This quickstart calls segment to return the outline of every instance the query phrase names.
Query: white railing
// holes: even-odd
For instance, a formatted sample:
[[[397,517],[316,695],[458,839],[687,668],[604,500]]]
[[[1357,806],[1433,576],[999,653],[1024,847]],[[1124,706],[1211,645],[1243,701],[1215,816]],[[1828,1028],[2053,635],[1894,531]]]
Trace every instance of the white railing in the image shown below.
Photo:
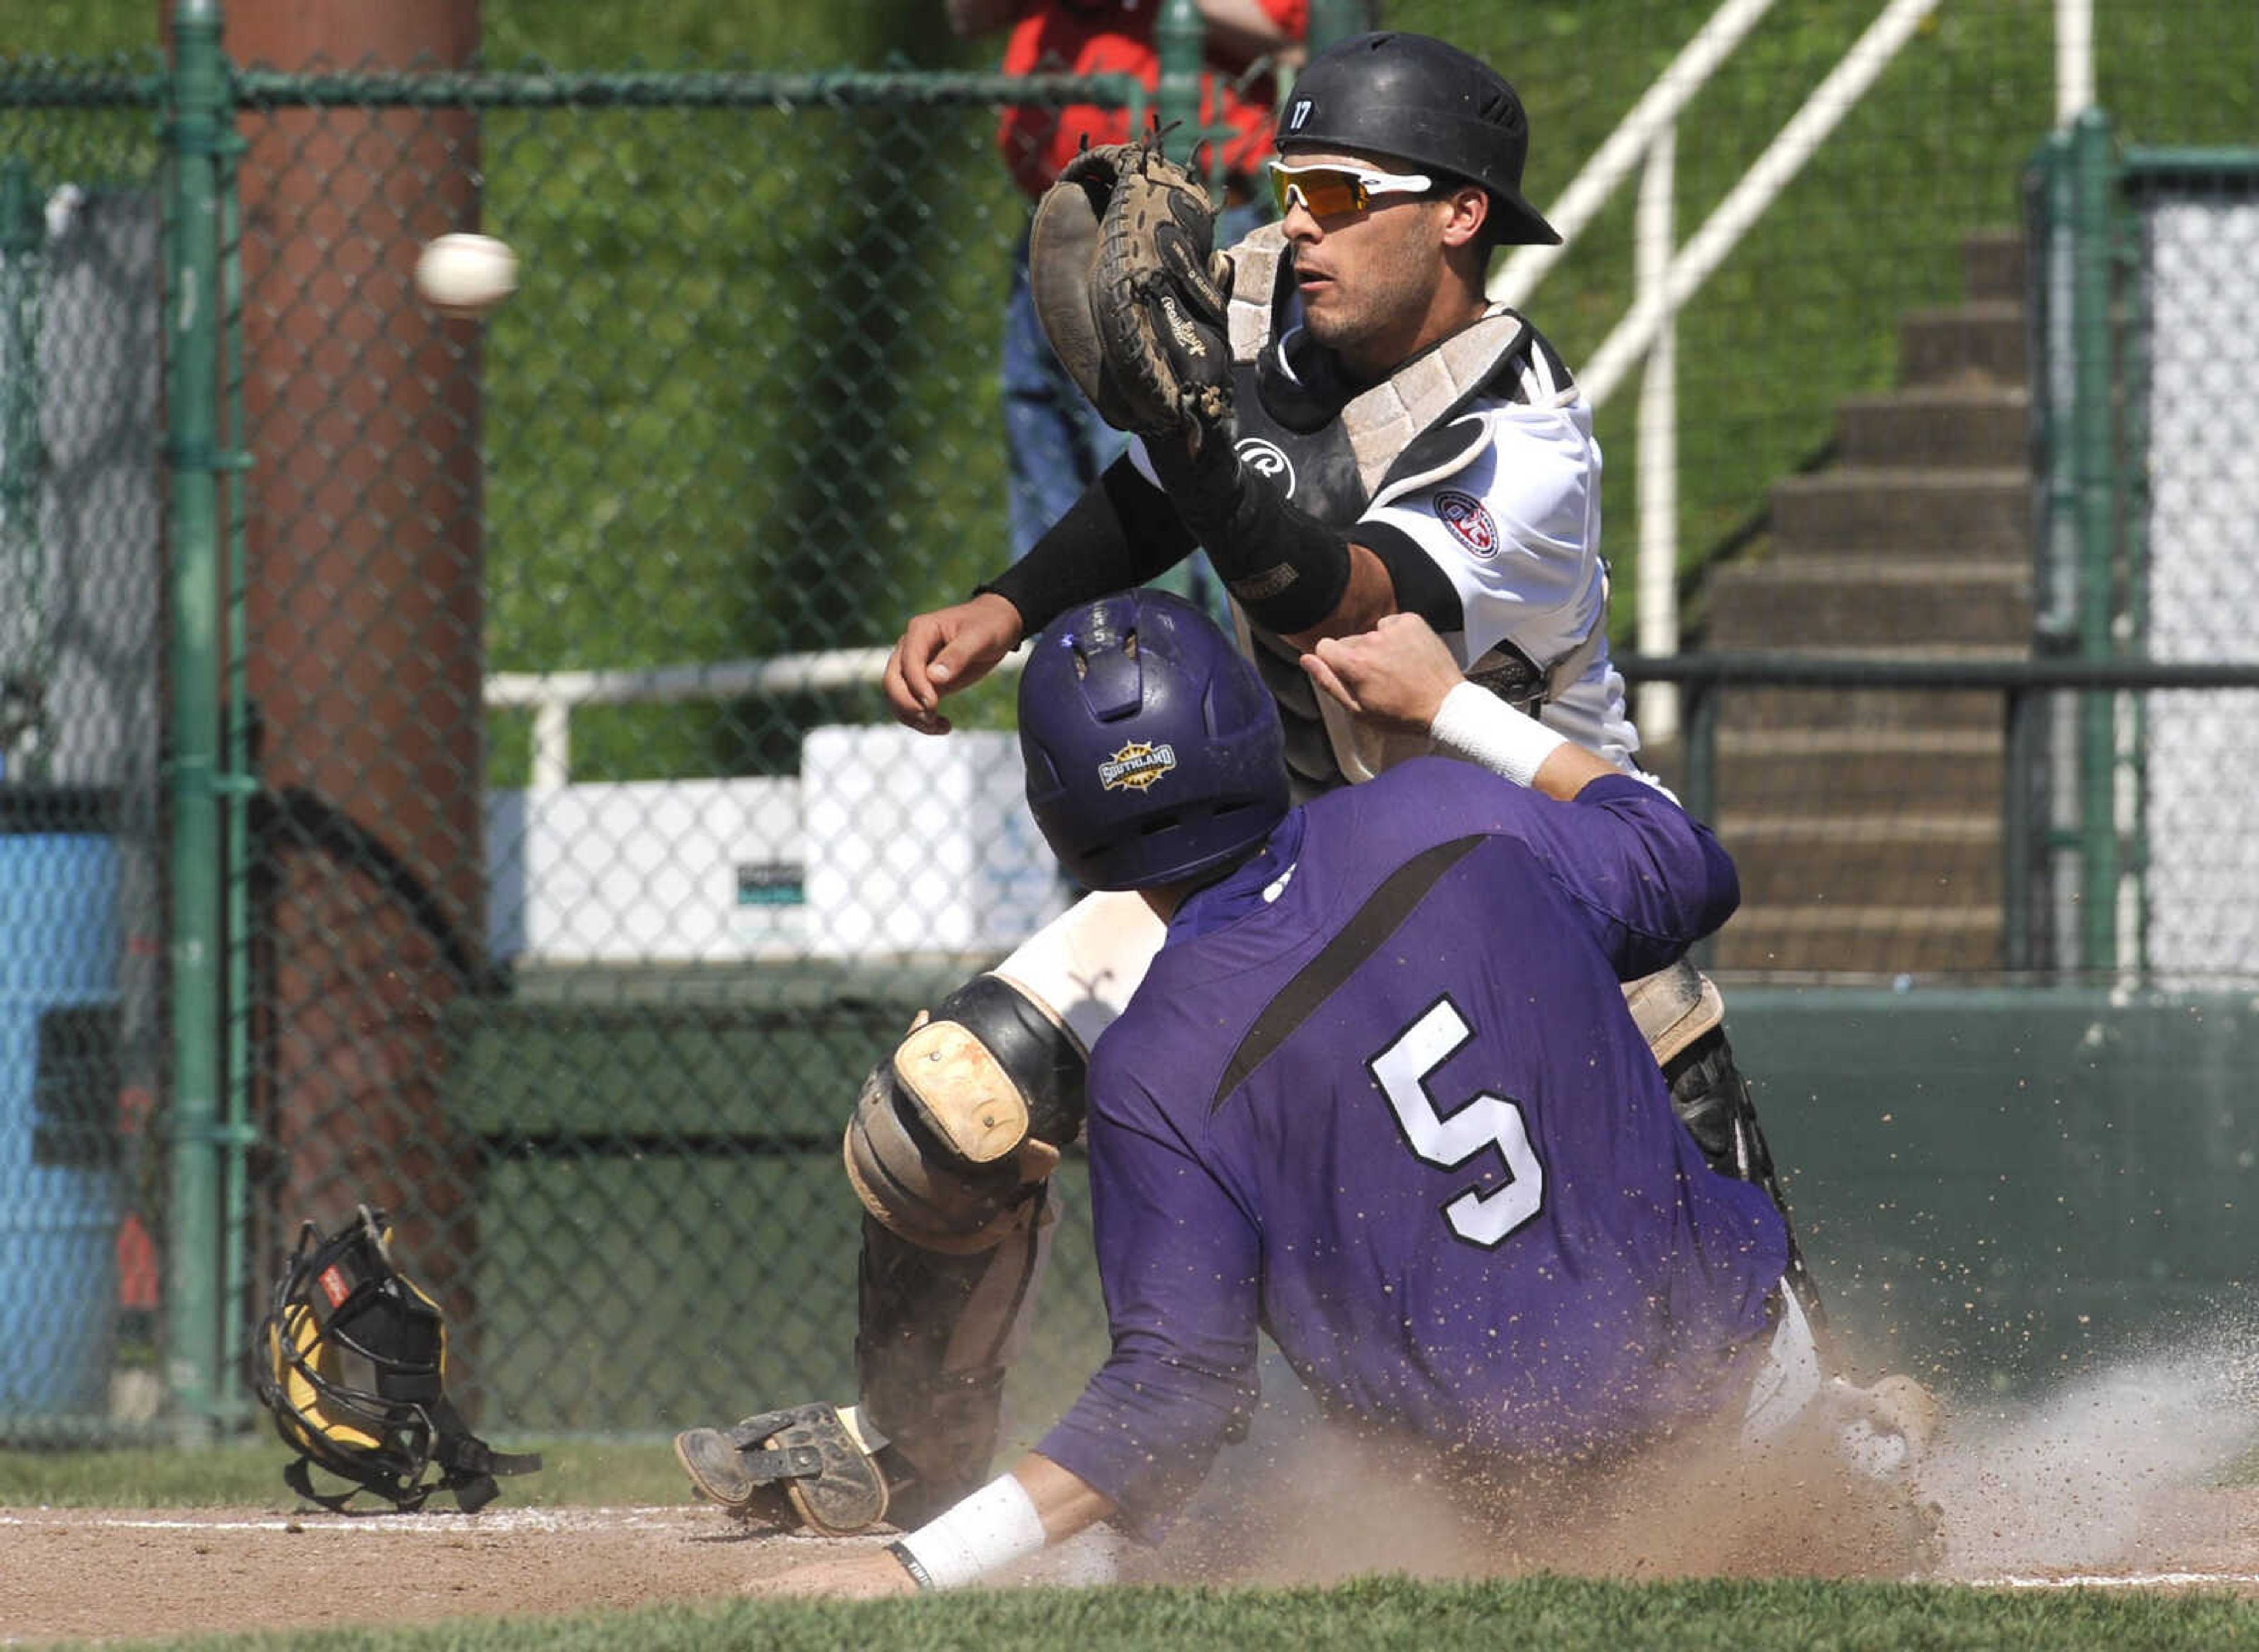
[[[1643,360],[1650,368],[1638,417],[1643,521],[1635,587],[1641,652],[1669,654],[1678,651],[1676,480],[1675,317],[1940,4],[1940,0],[1892,0],[1683,248],[1672,251],[1675,131],[1679,112],[1770,7],[1771,0],[1728,0],[1696,35],[1588,163],[1548,215],[1564,239],[1563,246],[1525,249],[1500,269],[1491,286],[1493,299],[1519,307],[1635,166],[1645,167],[1636,230],[1632,307],[1578,374],[1586,399],[1599,407]],[[1643,691],[1639,721],[1649,739],[1667,740],[1677,731],[1678,708],[1674,686],[1650,683]]]
[[[531,786],[536,792],[555,790],[569,783],[572,751],[570,717],[578,707],[718,701],[735,697],[877,686],[891,651],[885,646],[821,652],[703,665],[491,674],[484,681],[484,703],[490,709],[527,709],[534,714]],[[1024,648],[1000,660],[992,675],[1008,678],[1024,665]]]
[[[2057,126],[2066,127],[2095,104],[2095,91],[2092,22],[2092,0],[2056,0],[2056,51]]]

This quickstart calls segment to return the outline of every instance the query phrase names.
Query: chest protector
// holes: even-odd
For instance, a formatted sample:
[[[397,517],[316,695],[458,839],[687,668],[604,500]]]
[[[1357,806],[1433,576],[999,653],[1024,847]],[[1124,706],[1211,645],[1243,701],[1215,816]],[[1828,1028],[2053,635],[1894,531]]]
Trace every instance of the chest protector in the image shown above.
[[[1232,250],[1235,274],[1229,316],[1234,359],[1237,453],[1251,468],[1269,477],[1296,506],[1329,525],[1347,527],[1374,506],[1453,475],[1472,463],[1491,443],[1486,421],[1465,416],[1477,399],[1513,396],[1537,337],[1521,316],[1497,310],[1408,360],[1386,380],[1358,392],[1339,381],[1329,355],[1299,332],[1279,337],[1292,296],[1290,249],[1276,224],[1263,227]],[[1299,666],[1299,651],[1234,610],[1242,641],[1279,705],[1297,799],[1370,777],[1402,755],[1428,749],[1427,743],[1385,736],[1362,726],[1314,687]],[[1524,705],[1543,700],[1546,674],[1510,644],[1502,643],[1469,670],[1470,678]]]

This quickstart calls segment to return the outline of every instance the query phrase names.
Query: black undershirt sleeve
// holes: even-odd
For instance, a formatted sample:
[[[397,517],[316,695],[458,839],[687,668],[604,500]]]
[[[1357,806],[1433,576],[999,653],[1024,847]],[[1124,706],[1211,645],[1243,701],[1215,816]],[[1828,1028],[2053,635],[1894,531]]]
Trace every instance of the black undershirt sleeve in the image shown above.
[[[1249,620],[1284,637],[1319,626],[1335,612],[1350,584],[1351,566],[1347,535],[1293,504],[1271,479],[1253,471],[1225,443],[1211,440],[1193,454],[1168,442],[1147,449],[1171,501]]]
[[[1347,530],[1350,541],[1366,547],[1382,564],[1391,578],[1397,610],[1419,616],[1440,634],[1451,634],[1464,629],[1462,596],[1446,574],[1408,533],[1386,523],[1363,519]]]
[[[1139,475],[1126,453],[1116,460],[1023,559],[976,588],[1004,596],[1020,612],[1026,634],[1034,634],[1070,607],[1143,584],[1181,561],[1194,548],[1193,538],[1165,495]]]

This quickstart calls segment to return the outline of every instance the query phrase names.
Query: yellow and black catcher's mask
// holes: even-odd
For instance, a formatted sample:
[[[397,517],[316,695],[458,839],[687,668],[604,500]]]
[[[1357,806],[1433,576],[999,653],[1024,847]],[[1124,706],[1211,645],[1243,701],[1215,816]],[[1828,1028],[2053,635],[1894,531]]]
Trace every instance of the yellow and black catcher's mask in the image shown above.
[[[472,1435],[444,1393],[446,1338],[443,1314],[432,1299],[399,1272],[393,1262],[384,1214],[361,1205],[353,1221],[326,1239],[310,1220],[303,1225],[296,1250],[284,1268],[251,1349],[254,1386],[285,1443],[300,1455],[284,1471],[286,1483],[303,1498],[338,1511],[364,1490],[385,1498],[403,1512],[417,1510],[434,1490],[452,1491],[465,1513],[481,1509],[497,1494],[495,1477],[537,1471],[539,1456],[497,1454]],[[340,1494],[317,1492],[309,1477],[313,1465],[356,1485]]]

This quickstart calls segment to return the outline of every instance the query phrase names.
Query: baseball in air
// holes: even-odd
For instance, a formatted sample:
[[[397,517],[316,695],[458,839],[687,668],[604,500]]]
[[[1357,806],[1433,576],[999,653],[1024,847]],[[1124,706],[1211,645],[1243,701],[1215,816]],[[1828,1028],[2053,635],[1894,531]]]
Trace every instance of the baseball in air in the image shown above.
[[[517,290],[517,256],[504,241],[483,234],[457,232],[442,235],[426,245],[418,258],[415,275],[417,289],[424,300],[434,309],[453,318],[477,318],[484,316]]]

